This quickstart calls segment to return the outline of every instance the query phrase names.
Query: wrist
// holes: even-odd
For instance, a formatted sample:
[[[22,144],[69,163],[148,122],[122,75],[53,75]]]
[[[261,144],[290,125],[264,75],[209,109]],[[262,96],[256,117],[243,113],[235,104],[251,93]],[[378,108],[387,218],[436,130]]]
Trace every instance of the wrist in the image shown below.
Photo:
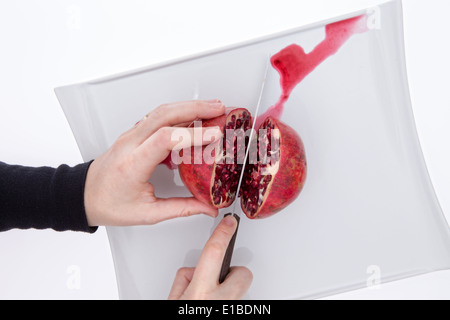
[[[95,203],[94,186],[93,181],[95,181],[95,173],[96,161],[91,161],[90,165],[87,172],[86,177],[84,191],[84,206],[86,218],[89,227],[96,227],[99,225],[96,220],[95,207]]]

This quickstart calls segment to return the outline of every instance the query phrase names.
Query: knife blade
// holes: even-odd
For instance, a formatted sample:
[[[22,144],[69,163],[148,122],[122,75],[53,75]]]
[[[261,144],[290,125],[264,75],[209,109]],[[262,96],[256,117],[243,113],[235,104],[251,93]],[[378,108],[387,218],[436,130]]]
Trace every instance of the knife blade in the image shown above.
[[[223,283],[230,270],[230,266],[235,244],[237,233],[239,227],[240,217],[239,213],[236,212],[236,208],[238,201],[239,194],[243,179],[244,175],[244,172],[248,157],[250,148],[255,130],[256,120],[259,114],[261,103],[265,88],[268,73],[270,64],[270,54],[267,59],[264,73],[264,77],[262,82],[257,104],[255,111],[252,125],[252,129],[249,138],[249,143],[246,150],[238,184],[236,192],[236,197],[231,212],[224,215],[224,218],[229,215],[233,215],[237,221],[237,225],[236,230],[231,239],[226,251],[222,264],[221,270],[219,276],[219,283]]]

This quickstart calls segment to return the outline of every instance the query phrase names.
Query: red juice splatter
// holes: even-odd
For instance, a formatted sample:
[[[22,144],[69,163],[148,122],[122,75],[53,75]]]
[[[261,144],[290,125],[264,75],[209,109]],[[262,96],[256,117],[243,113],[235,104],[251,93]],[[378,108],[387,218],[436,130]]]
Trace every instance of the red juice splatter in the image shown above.
[[[282,89],[282,93],[277,103],[269,108],[266,112],[257,118],[256,123],[257,129],[263,121],[269,116],[280,119],[283,112],[285,102],[288,100],[293,89],[308,75],[327,58],[335,54],[352,35],[368,31],[367,24],[367,15],[360,16],[326,25],[326,38],[319,44],[307,55],[303,48],[295,44],[293,44],[283,49],[278,53],[271,57],[271,64],[277,70],[280,75],[280,84]]]
[[[308,75],[327,58],[335,54],[352,35],[368,31],[367,24],[367,15],[364,15],[326,25],[326,35],[325,40],[318,45],[307,55],[303,48],[295,44],[290,45],[271,57],[271,64],[280,73],[280,84],[282,89],[282,93],[277,103],[269,108],[266,112],[258,117],[256,121],[256,128],[259,128],[260,124],[269,116],[280,119],[282,114],[285,102],[288,100],[293,89]],[[171,154],[160,164],[164,164],[171,170],[178,168],[171,160]]]

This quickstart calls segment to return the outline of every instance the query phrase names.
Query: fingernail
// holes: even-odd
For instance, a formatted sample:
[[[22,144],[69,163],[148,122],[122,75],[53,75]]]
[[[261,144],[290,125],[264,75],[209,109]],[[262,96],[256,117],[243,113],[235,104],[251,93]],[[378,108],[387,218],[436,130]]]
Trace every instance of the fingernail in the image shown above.
[[[234,217],[233,215],[229,215],[225,216],[223,220],[226,225],[231,227],[234,226],[237,222],[237,221]]]
[[[208,102],[211,108],[215,108],[218,109],[222,107],[223,105],[223,103],[219,100],[209,100]]]

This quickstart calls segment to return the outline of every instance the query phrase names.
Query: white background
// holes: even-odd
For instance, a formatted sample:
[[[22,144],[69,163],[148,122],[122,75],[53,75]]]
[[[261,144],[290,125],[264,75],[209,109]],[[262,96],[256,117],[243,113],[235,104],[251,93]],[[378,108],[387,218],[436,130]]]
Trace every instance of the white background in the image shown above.
[[[82,162],[77,146],[53,91],[54,87],[92,79],[231,44],[353,11],[382,1],[379,0],[330,0],[214,1],[84,0],[20,0],[12,1],[0,0],[0,161],[31,166],[57,166],[63,163],[73,165]],[[79,233],[29,230],[25,231],[14,230],[0,234],[0,299],[114,299],[118,297],[113,265],[105,229],[101,228],[93,235]],[[450,145],[447,138],[450,134],[450,103],[448,74],[450,74],[450,44],[447,40],[449,27],[447,23],[450,2],[446,0],[404,0],[405,36],[410,89],[420,139],[430,174],[442,207],[449,220],[450,213]],[[339,295],[331,298],[394,298],[429,299],[450,298],[450,270],[382,285],[380,290],[366,289]]]

